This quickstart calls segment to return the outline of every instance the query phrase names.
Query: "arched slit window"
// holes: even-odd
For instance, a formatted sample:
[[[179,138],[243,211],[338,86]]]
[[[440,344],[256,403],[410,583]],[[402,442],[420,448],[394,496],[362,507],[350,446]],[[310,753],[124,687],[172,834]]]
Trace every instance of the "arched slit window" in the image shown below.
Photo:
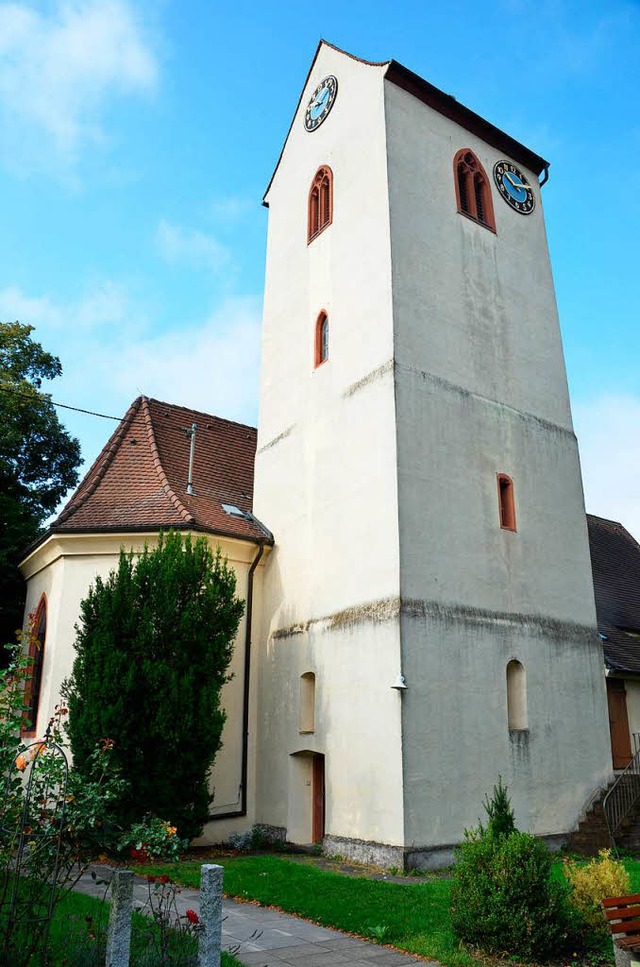
[[[300,681],[299,712],[299,729],[300,733],[313,733],[315,730],[315,674],[311,672],[307,672],[301,676]]]
[[[308,212],[308,242],[310,242],[328,226],[332,221],[333,195],[333,175],[331,169],[327,166],[322,166],[317,172],[313,179],[309,193]]]
[[[470,149],[466,148],[457,152],[454,159],[454,180],[456,192],[457,210],[495,233],[495,221],[489,180],[484,169],[475,155]]]
[[[515,659],[508,662],[506,670],[508,726],[510,730],[526,730],[528,726],[526,682],[526,672],[522,663]]]
[[[504,529],[516,532],[516,521],[514,491],[513,481],[508,475],[500,473],[497,477],[499,506],[500,526]]]
[[[46,599],[43,594],[30,625],[29,662],[29,676],[25,685],[24,706],[23,733],[35,733],[37,726],[44,658],[44,653],[47,625],[47,612]]]
[[[315,354],[314,364],[316,368],[328,360],[329,352],[329,322],[327,314],[324,311],[320,313],[316,322],[314,356]]]

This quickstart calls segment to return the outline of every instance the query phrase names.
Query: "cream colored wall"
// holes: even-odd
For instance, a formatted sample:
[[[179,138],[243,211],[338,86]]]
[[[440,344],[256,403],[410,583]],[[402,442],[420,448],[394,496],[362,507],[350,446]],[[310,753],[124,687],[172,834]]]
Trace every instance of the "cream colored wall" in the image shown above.
[[[634,733],[640,734],[640,680],[634,679],[626,678],[625,683],[627,710],[632,749],[634,751],[633,737]]]
[[[562,348],[539,188],[534,174],[525,170],[538,202],[532,215],[522,216],[504,204],[493,182],[493,164],[505,155],[390,83],[385,86],[393,275],[401,589],[408,610],[403,623],[403,663],[408,684],[402,713],[407,841],[418,847],[458,841],[500,773],[506,780],[523,826],[543,834],[568,832],[588,797],[611,771],[605,695],[577,443],[573,434]],[[471,148],[486,170],[495,209],[495,234],[457,213],[453,159],[460,148]],[[529,729],[509,732],[505,712],[506,666],[511,657],[522,661],[526,671]],[[514,482],[517,533],[500,528],[496,474],[507,473]]]
[[[121,546],[139,553],[146,544],[151,547],[157,545],[157,536],[150,534],[114,534],[110,535],[60,535],[50,537],[25,559],[21,567],[27,582],[26,614],[33,610],[44,591],[48,602],[47,629],[40,707],[37,734],[42,734],[59,698],[62,681],[71,674],[74,657],[75,626],[79,619],[81,602],[97,575],[105,578],[116,566]],[[233,677],[223,688],[222,705],[228,715],[223,734],[223,745],[217,756],[212,775],[212,786],[215,796],[211,814],[237,810],[240,805],[239,797],[241,769],[243,684],[246,612],[236,637],[230,671]],[[258,550],[255,544],[210,536],[212,547],[219,547],[236,574],[238,595],[246,601],[248,570]],[[216,841],[226,838],[230,832],[245,828],[253,822],[253,798],[255,767],[255,748],[250,740],[248,765],[249,811],[248,817],[206,824],[204,841]],[[258,565],[254,581],[254,630],[260,623],[260,584],[263,565]],[[250,722],[255,723],[255,689],[250,698]]]
[[[263,331],[259,433],[254,496],[255,513],[273,530],[277,546],[265,570],[263,649],[259,695],[261,728],[258,779],[260,819],[284,827],[295,811],[290,805],[290,755],[306,747],[326,755],[327,830],[338,835],[402,842],[402,821],[400,712],[396,694],[388,687],[399,672],[399,615],[381,622],[372,615],[382,602],[397,601],[399,585],[390,251],[382,68],[360,63],[323,45],[307,83],[268,196],[269,221]],[[312,177],[322,164],[331,166],[334,178],[333,224],[307,246],[307,202]],[[308,134],[303,126],[304,111],[313,90],[327,73],[338,76],[338,94],[332,111],[317,131]],[[299,676],[315,670],[319,720],[313,743],[298,736]],[[329,313],[329,360],[314,371],[314,324],[321,309]],[[292,637],[277,637],[283,629],[293,629]]]

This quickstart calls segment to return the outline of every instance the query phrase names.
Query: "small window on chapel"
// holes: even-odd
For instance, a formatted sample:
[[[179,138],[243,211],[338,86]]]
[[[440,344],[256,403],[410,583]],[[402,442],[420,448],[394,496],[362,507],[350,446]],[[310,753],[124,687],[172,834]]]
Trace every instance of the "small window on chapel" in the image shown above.
[[[44,651],[47,627],[47,614],[46,599],[43,594],[32,621],[30,631],[28,677],[26,681],[24,699],[24,713],[22,731],[23,735],[35,734],[37,726],[44,659]]]
[[[316,368],[328,360],[329,352],[329,321],[326,312],[321,312],[316,322],[314,351],[315,357],[314,364]]]
[[[332,221],[333,187],[333,177],[331,169],[327,166],[323,166],[317,172],[313,179],[309,194],[308,209],[308,242],[310,242],[328,226]]]
[[[299,714],[299,731],[302,733],[313,733],[315,730],[315,687],[316,683],[315,674],[311,672],[307,672],[301,676],[300,681]]]
[[[494,232],[495,232],[495,221],[489,180],[481,164],[473,152],[469,149],[461,149],[454,157],[454,178],[458,211]]]
[[[500,524],[502,528],[507,530],[516,531],[516,522],[514,492],[513,482],[511,478],[505,474],[497,474],[499,506]]]

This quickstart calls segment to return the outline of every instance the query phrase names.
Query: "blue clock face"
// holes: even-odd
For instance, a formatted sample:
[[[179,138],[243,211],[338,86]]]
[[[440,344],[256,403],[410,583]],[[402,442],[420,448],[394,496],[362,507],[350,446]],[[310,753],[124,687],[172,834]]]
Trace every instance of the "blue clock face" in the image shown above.
[[[504,200],[516,211],[522,214],[529,214],[533,211],[535,204],[535,199],[532,188],[521,171],[509,161],[501,160],[496,163],[493,170],[495,182]]]
[[[310,99],[305,112],[304,123],[306,130],[310,132],[314,131],[325,119],[329,113],[336,98],[338,83],[335,76],[329,75],[322,80],[313,93]]]

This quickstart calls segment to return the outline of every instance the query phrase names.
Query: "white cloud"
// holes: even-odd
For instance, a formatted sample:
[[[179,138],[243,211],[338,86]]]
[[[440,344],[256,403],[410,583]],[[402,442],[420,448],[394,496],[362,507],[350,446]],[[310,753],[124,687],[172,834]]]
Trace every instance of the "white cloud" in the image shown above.
[[[114,382],[123,391],[134,397],[133,387],[147,395],[244,422],[254,422],[256,418],[258,387],[260,343],[260,302],[253,298],[230,298],[212,312],[204,323],[191,325],[130,346],[122,355],[114,375]]]
[[[74,332],[95,329],[103,325],[111,325],[125,321],[130,308],[128,294],[122,286],[111,281],[105,281],[70,306],[55,302],[48,295],[32,296],[25,293],[17,286],[8,286],[0,291],[0,317],[3,321],[16,320],[48,330],[68,330],[72,326]]]
[[[620,522],[640,541],[640,396],[603,394],[596,398],[573,404],[574,421],[579,442],[587,508],[588,512]]]
[[[14,286],[0,290],[0,319],[27,322],[37,327],[33,337],[62,360],[63,376],[45,387],[57,402],[121,417],[134,398],[142,394],[249,424],[256,422],[260,339],[260,302],[254,298],[230,298],[217,304],[203,320],[190,321],[158,335],[150,335],[150,311],[121,286],[108,280],[68,305],[46,295],[33,296]],[[112,423],[61,409],[58,414],[70,431],[80,439],[85,460],[89,463],[95,458],[113,430]]]
[[[226,224],[231,224],[239,221],[249,213],[255,210],[255,199],[241,196],[229,196],[215,199],[212,204],[211,209],[213,215],[216,220]]]
[[[217,272],[230,267],[231,260],[229,252],[226,247],[217,241],[214,237],[200,231],[179,226],[162,219],[159,224],[156,234],[156,242],[158,250],[163,259],[170,263],[186,263],[198,268],[203,268]]]
[[[158,63],[129,0],[56,0],[51,13],[42,12],[38,5],[24,2],[0,3],[0,104],[5,145],[18,153],[18,164],[32,166],[45,161],[47,153],[52,149],[67,160],[73,160],[80,148],[88,142],[100,142],[105,138],[100,123],[101,109],[113,94],[127,95],[154,91],[158,77]]]

